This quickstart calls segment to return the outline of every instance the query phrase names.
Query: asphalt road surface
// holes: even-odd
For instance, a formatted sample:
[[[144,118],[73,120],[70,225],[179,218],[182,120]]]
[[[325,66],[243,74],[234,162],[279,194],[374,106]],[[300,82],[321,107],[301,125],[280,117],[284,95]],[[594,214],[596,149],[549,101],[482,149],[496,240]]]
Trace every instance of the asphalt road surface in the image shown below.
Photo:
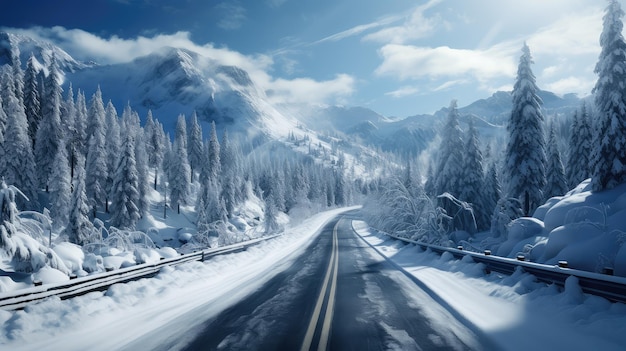
[[[419,286],[412,281],[367,245],[352,229],[351,222],[358,213],[354,211],[338,217],[326,225],[301,258],[289,268],[273,278],[259,290],[207,322],[199,335],[187,346],[186,350],[414,350],[464,350],[480,348],[481,338],[465,327],[443,308],[439,309],[438,322],[429,319],[423,309],[424,304],[438,304],[425,293],[419,294],[407,293],[407,290],[420,290]],[[441,320],[450,321],[442,326]]]

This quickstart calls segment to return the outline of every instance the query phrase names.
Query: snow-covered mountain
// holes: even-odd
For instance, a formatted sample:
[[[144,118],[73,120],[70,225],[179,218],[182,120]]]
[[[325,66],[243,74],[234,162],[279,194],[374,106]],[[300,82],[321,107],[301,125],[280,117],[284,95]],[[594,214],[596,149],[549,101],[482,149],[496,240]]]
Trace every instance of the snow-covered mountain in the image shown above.
[[[127,63],[97,66],[73,72],[67,76],[67,80],[88,92],[94,91],[99,84],[105,95],[109,97],[118,108],[129,104],[144,117],[149,108],[159,120],[164,123],[166,129],[173,129],[176,118],[181,113],[189,116],[195,111],[202,122],[209,123],[214,120],[219,126],[237,132],[254,132],[276,137],[284,136],[296,126],[296,121],[283,115],[270,104],[264,92],[256,86],[245,70],[234,66],[225,66],[210,58],[189,50],[169,47],[165,47],[160,50]]]
[[[48,42],[40,41],[27,36],[5,32],[0,32],[0,66],[11,63],[12,52],[15,48],[19,48],[20,59],[24,67],[31,54],[33,55],[44,69],[48,66],[53,55],[54,55],[62,72],[74,72],[93,67],[97,64],[92,62],[88,63],[80,62],[76,60],[69,54],[60,48]]]
[[[211,58],[190,50],[168,47],[126,63],[104,65],[76,61],[70,54],[50,43],[39,41],[25,36],[0,32],[0,64],[11,63],[11,49],[18,46],[23,66],[31,52],[44,68],[54,53],[65,76],[65,88],[72,82],[74,89],[82,89],[88,97],[100,86],[106,99],[110,99],[119,110],[128,104],[144,118],[149,108],[168,130],[173,130],[177,116],[182,113],[189,116],[195,111],[205,128],[212,120],[222,129],[227,129],[232,132],[266,136],[272,139],[283,139],[296,129],[308,135],[314,134],[349,138],[354,142],[388,151],[412,154],[417,154],[428,147],[448,112],[447,106],[432,114],[415,115],[404,118],[388,118],[370,109],[362,107],[289,105],[285,106],[275,106],[270,103],[265,92],[257,86],[245,70],[235,66],[227,66]],[[459,109],[462,121],[471,118],[475,120],[481,134],[489,138],[497,138],[503,135],[506,121],[512,105],[510,92],[496,92],[491,97],[479,100]],[[560,96],[541,90],[540,95],[544,102],[545,115],[567,115],[580,106],[582,100],[573,95]]]

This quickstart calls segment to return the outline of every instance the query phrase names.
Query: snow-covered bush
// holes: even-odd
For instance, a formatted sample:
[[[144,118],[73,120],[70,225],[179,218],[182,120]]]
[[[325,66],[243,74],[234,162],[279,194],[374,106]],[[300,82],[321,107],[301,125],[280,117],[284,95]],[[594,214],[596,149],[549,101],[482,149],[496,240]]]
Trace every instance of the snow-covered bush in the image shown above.
[[[24,196],[18,189],[12,186],[7,186],[3,181],[0,187],[0,248],[5,255],[11,260],[16,271],[24,272],[28,273],[35,272],[46,266],[56,269],[66,274],[70,272],[63,262],[55,252],[42,243],[43,239],[41,229],[28,220],[21,221],[16,204],[16,195]]]
[[[430,198],[424,193],[423,189],[407,187],[400,179],[392,178],[377,191],[370,194],[364,207],[364,211],[369,222],[373,227],[386,232],[425,242],[441,244],[447,243],[448,239],[444,222],[445,213],[436,208]]]

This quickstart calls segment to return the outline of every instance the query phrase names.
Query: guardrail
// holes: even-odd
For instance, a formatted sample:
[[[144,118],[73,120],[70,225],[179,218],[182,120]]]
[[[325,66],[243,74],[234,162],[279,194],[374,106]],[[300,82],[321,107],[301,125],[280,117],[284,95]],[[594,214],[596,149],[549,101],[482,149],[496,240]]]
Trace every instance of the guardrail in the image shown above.
[[[487,251],[481,254],[476,252],[466,251],[461,248],[451,248],[428,244],[400,237],[387,233],[381,232],[389,237],[419,246],[424,250],[429,249],[434,252],[441,254],[448,252],[458,259],[468,256],[472,257],[475,262],[484,264],[486,272],[497,272],[509,275],[513,273],[518,267],[522,269],[526,272],[533,275],[540,281],[550,284],[554,284],[563,287],[567,278],[571,276],[577,277],[581,288],[583,292],[606,298],[611,301],[617,302],[626,303],[626,278],[578,270],[564,267],[567,264],[557,265],[548,265],[535,263],[521,260],[524,258],[515,259],[497,256],[493,256]]]
[[[242,251],[263,241],[275,238],[282,234],[277,234],[227,246],[209,249],[162,260],[157,263],[147,263],[111,271],[77,278],[66,282],[42,285],[8,292],[0,293],[0,308],[6,310],[19,310],[30,304],[52,296],[56,296],[62,299],[66,299],[96,291],[104,291],[113,285],[155,276],[162,267],[179,265],[191,261],[203,261],[214,256]]]

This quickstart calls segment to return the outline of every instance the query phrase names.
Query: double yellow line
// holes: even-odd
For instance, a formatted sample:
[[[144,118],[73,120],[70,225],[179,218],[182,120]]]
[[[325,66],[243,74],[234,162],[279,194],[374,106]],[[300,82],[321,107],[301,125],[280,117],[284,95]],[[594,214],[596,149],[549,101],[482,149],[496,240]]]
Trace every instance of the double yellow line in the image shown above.
[[[326,307],[325,313],[317,350],[319,351],[326,350],[329,339],[335,301],[336,287],[338,268],[338,249],[337,230],[340,220],[338,220],[333,230],[332,249],[330,261],[325,275],[324,282],[316,303],[313,315],[309,323],[303,344],[300,351],[307,351],[311,350],[314,334],[319,321],[323,303],[329,285],[330,283],[330,290]]]

